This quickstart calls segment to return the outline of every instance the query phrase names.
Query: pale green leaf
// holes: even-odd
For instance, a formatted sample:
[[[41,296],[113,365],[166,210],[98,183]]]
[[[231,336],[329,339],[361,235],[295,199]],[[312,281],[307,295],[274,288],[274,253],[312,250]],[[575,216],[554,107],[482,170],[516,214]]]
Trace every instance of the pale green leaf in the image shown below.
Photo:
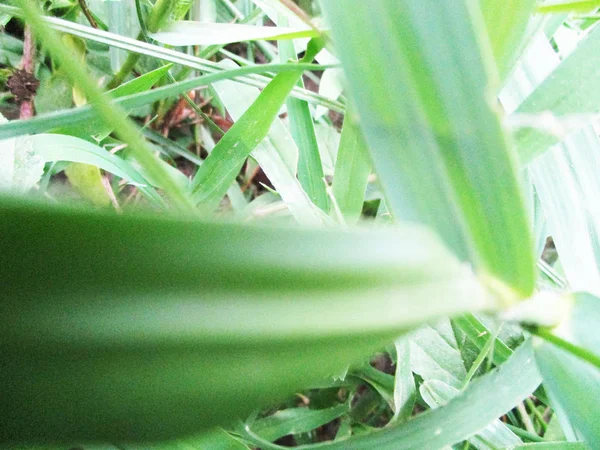
[[[535,277],[532,240],[521,190],[517,177],[514,152],[508,143],[498,116],[487,97],[489,74],[488,56],[480,45],[480,27],[470,1],[461,0],[456,2],[378,0],[354,3],[351,9],[344,0],[330,0],[321,2],[332,29],[332,34],[347,76],[349,92],[354,98],[379,182],[385,194],[387,207],[396,218],[427,224],[437,231],[461,257],[473,261],[481,271],[490,273],[515,289],[520,296],[529,296],[533,290]]]

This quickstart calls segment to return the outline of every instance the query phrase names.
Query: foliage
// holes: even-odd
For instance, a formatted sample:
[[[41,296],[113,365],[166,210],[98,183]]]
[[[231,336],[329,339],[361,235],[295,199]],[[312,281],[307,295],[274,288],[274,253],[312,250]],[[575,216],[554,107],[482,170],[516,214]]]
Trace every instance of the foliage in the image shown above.
[[[599,140],[594,121],[598,102],[598,1],[409,0],[196,0],[74,1],[3,0],[0,5],[0,275],[3,282],[0,337],[0,448],[23,449],[316,449],[513,448],[592,449],[600,446],[597,405],[600,395],[600,261]]]

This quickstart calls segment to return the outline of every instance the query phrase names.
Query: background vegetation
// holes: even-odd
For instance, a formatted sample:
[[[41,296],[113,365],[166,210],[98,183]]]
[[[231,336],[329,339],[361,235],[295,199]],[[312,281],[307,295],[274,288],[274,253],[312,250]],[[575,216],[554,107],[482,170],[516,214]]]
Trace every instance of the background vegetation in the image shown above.
[[[599,199],[600,145],[596,125],[600,95],[600,1],[438,0],[155,0],[5,0],[0,5],[0,277],[3,281],[0,305],[0,448],[25,449],[365,449],[600,449],[600,342]]]

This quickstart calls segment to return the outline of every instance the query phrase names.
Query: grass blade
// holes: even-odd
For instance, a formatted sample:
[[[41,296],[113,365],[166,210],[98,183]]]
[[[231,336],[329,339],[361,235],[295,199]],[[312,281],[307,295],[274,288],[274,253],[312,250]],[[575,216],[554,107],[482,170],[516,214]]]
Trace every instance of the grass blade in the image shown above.
[[[482,48],[469,1],[452,2],[379,0],[357,3],[351,8],[342,0],[322,1],[322,7],[328,18],[348,79],[350,94],[354,97],[379,181],[384,191],[389,211],[398,218],[427,224],[437,231],[461,257],[473,261],[482,272],[490,273],[510,286],[521,296],[529,296],[533,291],[535,276],[532,240],[512,149],[508,144],[499,119],[486,98],[489,76],[486,55]]]
[[[365,141],[359,126],[354,120],[352,109],[349,109],[344,120],[335,169],[332,188],[334,197],[338,207],[346,223],[351,224],[356,222],[360,217],[362,210],[369,175],[371,171],[371,166]]]
[[[305,191],[316,206],[327,212],[329,208],[329,200],[327,195],[322,164],[313,119],[307,101],[289,98],[286,102],[290,128],[293,138],[298,146],[299,152],[298,178]],[[283,61],[296,60],[296,52],[293,41],[279,43],[280,55]],[[302,77],[297,84],[304,89],[304,83]]]
[[[518,54],[523,47],[522,42],[530,18],[535,9],[538,0],[479,0],[481,8],[490,38],[493,53],[502,79],[509,73],[513,66]]]

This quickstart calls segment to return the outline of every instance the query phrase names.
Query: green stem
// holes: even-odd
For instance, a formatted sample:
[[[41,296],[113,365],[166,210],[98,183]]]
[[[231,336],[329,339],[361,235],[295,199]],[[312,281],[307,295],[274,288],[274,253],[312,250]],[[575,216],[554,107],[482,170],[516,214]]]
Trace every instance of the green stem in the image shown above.
[[[173,0],[157,0],[151,13],[147,25],[147,30],[151,33],[156,32],[164,23],[168,19],[174,3]],[[129,53],[128,57],[123,65],[107,86],[108,89],[113,89],[119,86],[134,68],[141,57],[141,54],[137,53]],[[143,40],[145,29],[137,35],[137,40]]]
[[[531,333],[578,357],[583,360],[595,366],[600,369],[600,357],[594,353],[584,348],[567,341],[555,335],[547,328],[531,327],[526,326],[525,329]]]

